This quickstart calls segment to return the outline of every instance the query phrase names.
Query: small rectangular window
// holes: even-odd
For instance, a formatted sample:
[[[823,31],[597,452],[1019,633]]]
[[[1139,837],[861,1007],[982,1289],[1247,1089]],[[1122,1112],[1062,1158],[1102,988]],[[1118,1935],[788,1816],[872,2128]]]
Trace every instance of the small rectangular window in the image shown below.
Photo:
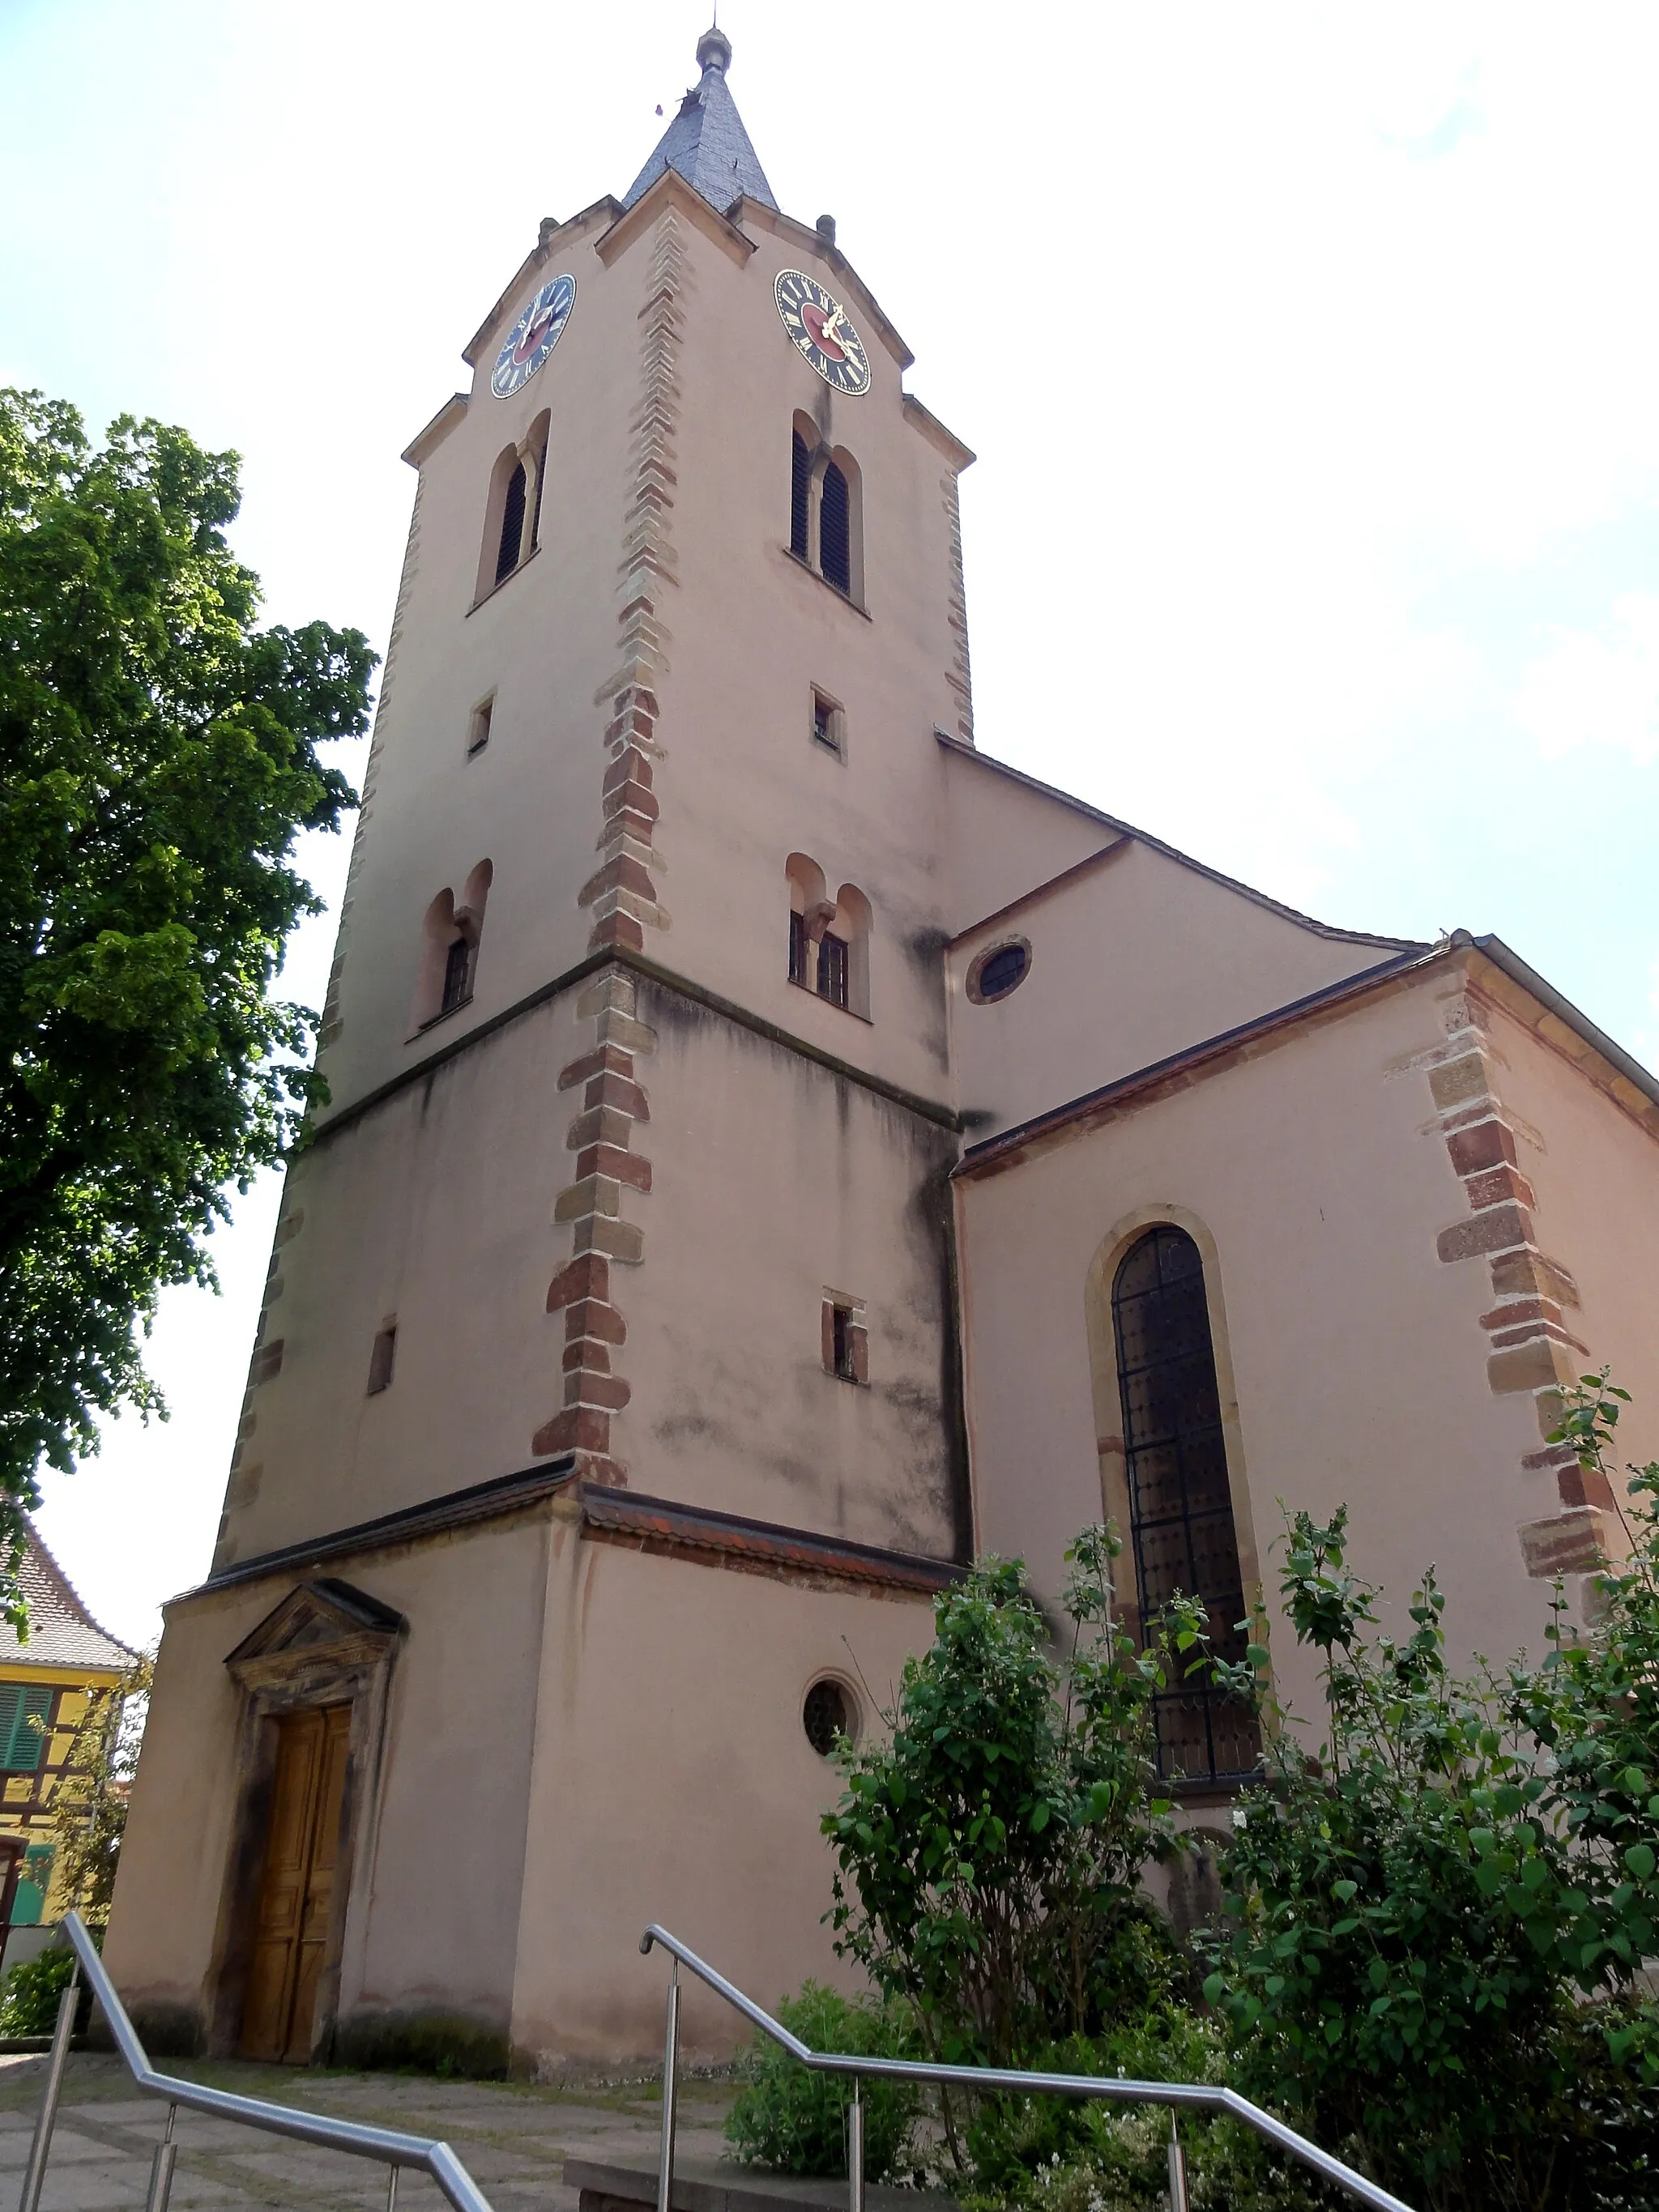
[[[848,1007],[849,971],[848,943],[831,933],[826,932],[820,942],[818,952],[817,993],[822,998],[843,1009]]]
[[[470,759],[480,753],[489,744],[491,733],[494,699],[493,695],[472,710],[469,723],[466,757]]]
[[[793,982],[804,985],[807,981],[809,942],[806,933],[805,917],[800,912],[792,910],[790,916],[788,966],[788,978]]]
[[[397,1329],[394,1322],[383,1328],[374,1338],[366,1395],[375,1395],[386,1389],[392,1381],[395,1364]]]
[[[862,1304],[841,1293],[830,1291],[825,1296],[822,1310],[822,1354],[824,1370],[837,1379],[862,1384],[867,1381],[867,1334],[864,1322]]]
[[[837,755],[844,753],[844,714],[836,702],[815,688],[811,695],[811,731],[815,742]]]

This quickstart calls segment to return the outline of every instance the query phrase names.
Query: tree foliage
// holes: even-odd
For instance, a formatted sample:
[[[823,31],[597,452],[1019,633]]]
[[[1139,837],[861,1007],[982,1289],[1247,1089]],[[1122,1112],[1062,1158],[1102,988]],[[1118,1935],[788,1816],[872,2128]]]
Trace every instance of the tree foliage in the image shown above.
[[[1049,1628],[1018,1563],[988,1560],[936,1601],[934,1645],[906,1665],[890,1738],[845,1752],[846,1792],[823,1824],[837,1858],[831,1919],[840,1951],[861,1964],[882,1993],[911,2002],[931,2050],[950,2061],[1017,2065],[1063,2037],[1087,2035],[1165,1989],[1177,1971],[1176,1948],[1139,1887],[1142,1866],[1179,1848],[1158,1772],[1153,1703],[1200,1634],[1203,1610],[1179,1601],[1138,1647],[1113,1617],[1111,1570],[1121,1543],[1110,1528],[1091,1528],[1072,1547],[1063,1610],[1067,1632],[1063,1660],[1051,1656]]]
[[[257,629],[258,580],[230,556],[222,532],[239,507],[236,455],[202,452],[181,429],[122,417],[95,449],[70,405],[10,390],[0,393],[0,1549],[16,1547],[40,1459],[63,1468],[97,1445],[97,1417],[124,1403],[157,1407],[136,1342],[160,1285],[212,1278],[199,1238],[226,1210],[225,1193],[280,1156],[318,1087],[304,1066],[313,1018],[269,995],[288,931],[319,903],[289,863],[299,830],[336,827],[353,793],[317,748],[366,728],[372,655],[362,634],[324,624]],[[21,1621],[15,1582],[6,1574],[0,1599]]]

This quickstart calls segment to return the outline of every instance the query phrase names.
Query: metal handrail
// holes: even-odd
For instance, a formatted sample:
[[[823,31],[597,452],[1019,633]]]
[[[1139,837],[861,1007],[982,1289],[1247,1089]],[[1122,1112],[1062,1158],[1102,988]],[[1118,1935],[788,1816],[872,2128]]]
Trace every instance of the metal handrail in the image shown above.
[[[151,2063],[82,1919],[71,1911],[62,1923],[78,1964],[106,2019],[121,2057],[139,2091],[167,2100],[170,2108],[166,2136],[156,2150],[146,2212],[164,2212],[176,2148],[173,2137],[174,2114],[180,2106],[289,2138],[376,2160],[388,2166],[388,2212],[395,2212],[398,2172],[410,2167],[429,2174],[455,2212],[492,2212],[489,2201],[447,2142],[308,2112],[161,2073]],[[76,2008],[76,1990],[74,1980],[62,1998],[43,2101],[19,2212],[36,2212]]]
[[[1378,2212],[1413,2212],[1412,2208],[1234,2090],[1218,2085],[1158,2082],[816,2052],[668,1931],[653,1923],[639,1939],[642,1954],[659,1944],[676,1961],[669,1992],[658,2212],[671,2212],[678,2010],[678,1964],[683,1964],[759,2030],[811,2070],[853,2076],[855,2094],[849,2112],[849,2212],[864,2212],[860,2076],[899,2079],[983,2092],[1000,2091],[1164,2106],[1228,2114]],[[1184,2160],[1171,2133],[1170,2168],[1172,2212],[1185,2212]]]

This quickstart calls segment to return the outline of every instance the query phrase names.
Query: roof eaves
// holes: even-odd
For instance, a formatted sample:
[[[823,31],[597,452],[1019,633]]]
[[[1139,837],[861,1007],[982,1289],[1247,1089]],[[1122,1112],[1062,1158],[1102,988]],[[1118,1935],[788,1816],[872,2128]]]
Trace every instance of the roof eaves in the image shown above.
[[[937,741],[953,753],[969,758],[1017,782],[1142,844],[1185,868],[1318,936],[1334,941],[1373,945],[1400,951],[1422,952],[1432,949],[1427,941],[1407,939],[1346,929],[1322,922],[1198,860],[1161,839],[1101,810],[1068,793],[1020,770],[935,726],[933,734]]]
[[[1475,936],[1461,929],[1449,940],[1453,945],[1472,947],[1517,985],[1603,1059],[1616,1073],[1636,1088],[1655,1106],[1659,1106],[1659,1078],[1617,1043],[1495,934]]]

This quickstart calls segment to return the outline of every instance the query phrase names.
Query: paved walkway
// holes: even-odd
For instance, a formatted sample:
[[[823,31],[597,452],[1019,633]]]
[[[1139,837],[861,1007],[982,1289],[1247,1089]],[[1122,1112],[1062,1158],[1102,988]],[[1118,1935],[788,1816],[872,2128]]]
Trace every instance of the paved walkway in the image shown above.
[[[576,2194],[562,2182],[565,2153],[655,2154],[660,2104],[656,2083],[556,2087],[442,2081],[408,2075],[338,2073],[229,2063],[176,2063],[173,2070],[203,2081],[313,2110],[446,2139],[500,2212],[576,2212]],[[386,2167],[182,2111],[172,2205],[229,2212],[264,2205],[307,2212],[326,2206],[374,2212],[386,2203]],[[152,2152],[164,2128],[166,2108],[158,2100],[137,2096],[117,2059],[87,2053],[70,2059],[42,2201],[42,2212],[126,2212],[145,2202]],[[0,2212],[15,2212],[42,2086],[44,2057],[0,2057]],[[718,2156],[730,2085],[682,2080],[676,2145],[689,2156]],[[444,2212],[445,2201],[427,2176],[404,2172],[399,2179],[398,2212]]]

